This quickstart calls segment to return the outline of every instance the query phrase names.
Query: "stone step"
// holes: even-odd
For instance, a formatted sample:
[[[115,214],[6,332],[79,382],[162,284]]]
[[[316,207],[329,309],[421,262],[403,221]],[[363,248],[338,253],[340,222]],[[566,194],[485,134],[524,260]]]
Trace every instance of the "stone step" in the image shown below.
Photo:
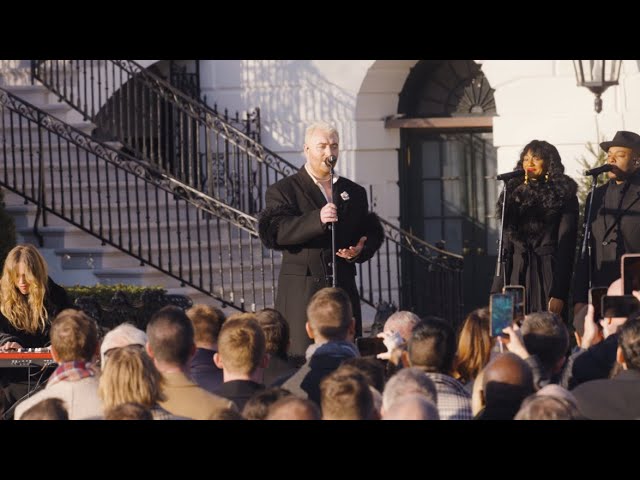
[[[82,121],[82,118],[78,119],[77,114],[68,104],[59,102],[53,103],[35,103],[26,101],[28,104],[66,123],[70,123],[77,122],[78,120]],[[0,122],[10,122],[9,117],[12,115],[16,115],[13,122],[17,121],[18,114],[6,107],[1,113],[4,118],[0,118]]]
[[[55,102],[58,98],[45,87],[39,83],[34,85],[9,85],[3,86],[4,89],[28,103],[42,105],[47,104],[51,101]]]
[[[75,247],[54,249],[55,254],[61,257],[62,269],[105,268],[135,268],[144,262],[112,246],[106,245],[98,248],[86,247]],[[204,250],[202,254],[202,266],[214,265],[214,269],[228,269],[232,267],[226,253],[220,262],[217,252],[212,252],[211,261],[209,261],[208,251]],[[259,251],[250,258],[246,252],[243,256],[243,265],[247,270],[247,264],[251,259],[256,269],[262,269],[264,264],[265,271],[270,271],[270,258],[264,256],[264,252]],[[169,251],[171,254],[171,262],[179,261],[179,254],[178,247],[163,247],[159,248],[154,247],[154,260],[160,255],[164,263],[169,262]],[[197,246],[191,247],[192,255],[192,263],[199,266],[200,260],[197,254]],[[187,261],[189,247],[183,246],[183,259]],[[277,267],[280,263],[280,256],[274,256],[274,263]],[[240,262],[239,257],[233,266],[239,268]]]
[[[37,141],[39,127],[42,131],[42,139],[48,138],[48,130],[44,127],[30,121],[25,118],[20,123],[18,114],[13,113],[13,123],[5,116],[4,120],[0,122],[0,140],[8,145],[19,145],[23,142],[29,141],[29,134],[30,132],[32,141]],[[67,124],[86,135],[90,136],[95,127],[93,123],[85,121],[78,121]],[[52,138],[57,137],[52,131]]]
[[[24,204],[24,198],[12,192],[5,190],[5,199],[6,211],[14,217],[17,227],[28,227],[33,225],[37,212],[37,205],[31,202]],[[161,220],[165,222],[168,216],[170,221],[177,221],[179,217],[184,216],[181,210],[175,208],[175,203],[170,200],[167,202],[166,196],[162,195],[160,202],[156,204],[155,201],[149,205],[149,218],[147,218],[146,207],[142,206],[140,214],[141,220],[148,224],[149,220],[155,220],[157,210],[162,212]],[[91,210],[87,204],[83,209],[86,218],[93,214],[95,220],[99,218],[101,211],[103,218],[103,222],[107,222],[109,207],[104,205],[101,209],[98,202],[93,202]],[[47,213],[47,222],[49,226],[65,226],[69,223],[55,214]],[[74,207],[75,215],[78,216],[80,212],[79,207]],[[70,209],[65,208],[64,213],[71,215]],[[56,209],[62,206],[58,200],[56,203]],[[137,217],[134,210],[132,214],[137,220]],[[117,219],[117,213],[114,218],[112,209],[112,218]],[[201,217],[201,224],[205,220]]]
[[[85,163],[85,149],[79,148],[76,144],[65,141],[56,142],[56,137],[52,137],[52,143],[48,143],[48,138],[44,137],[42,145],[35,142],[29,143],[27,138],[23,138],[23,143],[9,144],[0,146],[0,154],[7,155],[7,159],[3,164],[3,168],[8,172],[6,176],[12,176],[15,169],[17,175],[24,171],[31,168],[30,161],[37,162],[38,168],[40,163],[44,163],[44,170],[48,172],[52,169],[57,173],[62,169],[68,169],[70,159],[72,168],[77,166],[77,159],[79,154],[81,159],[81,164]],[[118,142],[101,142],[118,151],[123,145]],[[96,163],[95,155],[89,154],[90,163]],[[109,170],[116,170],[110,167]],[[40,149],[42,153],[40,156]],[[103,166],[102,171],[105,170]]]
[[[105,226],[103,232],[105,240],[115,243],[122,242],[123,246],[128,248],[130,242],[135,254],[140,243],[142,248],[142,253],[146,252],[150,242],[153,253],[168,248],[167,237],[167,231],[176,231],[177,222],[169,222],[162,225],[160,231],[160,245],[158,245],[158,231],[155,227],[148,234],[145,224],[132,224],[131,229],[125,228],[121,230],[114,227],[111,231]],[[45,246],[49,248],[86,247],[96,247],[101,245],[101,240],[77,227],[67,224],[52,226],[42,226],[38,228],[45,240]],[[221,245],[217,243],[217,236],[213,230],[210,237],[209,247],[217,249],[215,255],[221,248],[224,254],[228,254],[229,247],[234,254],[241,246],[246,258],[248,255],[250,242],[253,244],[254,258],[264,257],[268,254],[260,245],[257,239],[249,240],[248,235],[243,232],[242,237],[238,239],[237,230],[234,229],[230,244],[227,234],[223,236]],[[190,245],[193,249],[198,246],[196,233],[192,228],[191,233],[191,241],[187,240],[187,230],[182,230],[179,243],[176,236],[171,236],[171,249],[179,248],[184,250]],[[36,242],[32,226],[17,227],[17,231],[30,242]],[[202,232],[200,238],[203,249],[207,242],[206,233]],[[227,224],[221,223],[221,228],[228,228]],[[98,234],[99,226],[96,222],[95,229]],[[54,216],[49,214],[48,218]]]

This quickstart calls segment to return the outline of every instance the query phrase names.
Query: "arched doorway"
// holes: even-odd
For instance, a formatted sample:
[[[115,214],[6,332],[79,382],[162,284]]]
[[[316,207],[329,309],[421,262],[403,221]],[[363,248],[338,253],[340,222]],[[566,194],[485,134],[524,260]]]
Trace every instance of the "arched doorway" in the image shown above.
[[[497,187],[494,179],[496,172],[496,151],[493,146],[492,129],[492,118],[496,113],[493,92],[479,65],[469,60],[425,60],[417,63],[408,76],[399,98],[399,118],[388,122],[392,126],[401,127],[401,145],[399,158],[401,226],[430,243],[464,256],[464,312],[488,304],[488,296],[496,259],[497,224],[494,215]],[[429,312],[428,305],[420,305],[422,278],[425,274],[408,263],[404,269],[403,288],[411,288],[416,311]]]

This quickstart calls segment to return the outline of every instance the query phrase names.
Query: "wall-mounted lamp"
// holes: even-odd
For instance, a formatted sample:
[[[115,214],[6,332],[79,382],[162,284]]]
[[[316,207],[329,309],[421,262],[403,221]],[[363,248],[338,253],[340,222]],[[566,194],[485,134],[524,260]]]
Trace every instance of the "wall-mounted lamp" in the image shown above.
[[[618,82],[622,60],[573,60],[574,67],[578,86],[583,86],[587,88],[596,96],[594,104],[596,113],[599,113],[602,109],[602,101],[601,96],[608,87],[618,85]]]

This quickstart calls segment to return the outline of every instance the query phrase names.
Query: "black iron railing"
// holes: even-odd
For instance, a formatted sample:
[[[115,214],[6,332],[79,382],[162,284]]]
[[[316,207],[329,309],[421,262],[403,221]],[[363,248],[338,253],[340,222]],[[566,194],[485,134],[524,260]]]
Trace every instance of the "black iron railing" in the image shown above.
[[[217,299],[223,303],[242,310],[255,310],[274,303],[275,265],[273,252],[263,247],[256,233],[256,219],[221,202],[163,173],[153,166],[103,144],[94,141],[87,135],[0,89],[0,106],[2,113],[0,156],[1,160],[0,184],[38,205],[40,210],[54,214],[92,235],[172,277]]]
[[[249,214],[255,214],[264,208],[264,192],[267,186],[296,171],[296,167],[279,157],[256,141],[256,135],[249,135],[240,129],[240,119],[230,117],[228,112],[220,113],[186,94],[135,62],[126,60],[32,60],[32,75],[52,91],[96,125],[102,139],[111,139],[122,143],[133,156],[150,162],[184,183]],[[244,124],[247,128],[256,121],[257,112],[248,115]]]
[[[127,60],[33,60],[32,65],[33,76],[117,140],[123,143],[133,155],[149,161],[180,181],[248,214],[255,214],[264,208],[264,193],[267,187],[282,178],[296,172],[297,168],[234,126],[216,111],[183,93],[135,62]],[[433,309],[423,312],[460,320],[463,312],[462,281],[462,258],[433,246],[388,222],[383,222],[386,238],[379,253],[371,262],[360,266],[360,288],[363,301],[374,305],[382,299],[390,300],[401,308],[412,309],[415,302],[407,292],[423,291]],[[402,264],[408,262],[415,268],[423,268],[428,272],[426,285],[405,289],[401,284]],[[167,125],[179,126],[172,130]]]

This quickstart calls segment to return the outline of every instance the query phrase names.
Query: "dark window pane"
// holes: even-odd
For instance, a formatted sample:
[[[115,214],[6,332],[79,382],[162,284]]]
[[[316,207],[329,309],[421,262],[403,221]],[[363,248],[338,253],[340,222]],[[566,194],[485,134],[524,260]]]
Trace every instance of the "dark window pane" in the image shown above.
[[[423,215],[426,217],[441,216],[442,212],[441,190],[442,186],[441,182],[437,180],[423,180]]]
[[[445,236],[446,242],[445,246],[447,250],[455,253],[462,254],[462,220],[452,220],[445,220],[444,224],[445,228]]]
[[[424,235],[424,239],[433,245],[443,239],[442,228],[442,220],[424,220],[424,227],[425,228]]]
[[[422,144],[421,161],[422,159],[422,178],[436,178],[441,176],[441,171],[440,144],[436,141],[427,141]]]

